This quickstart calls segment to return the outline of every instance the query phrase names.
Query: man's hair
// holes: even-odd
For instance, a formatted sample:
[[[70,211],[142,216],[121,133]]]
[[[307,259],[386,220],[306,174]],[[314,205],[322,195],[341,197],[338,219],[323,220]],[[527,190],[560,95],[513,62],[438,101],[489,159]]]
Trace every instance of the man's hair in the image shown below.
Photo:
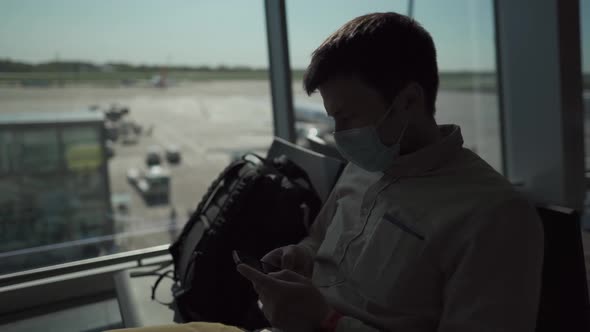
[[[358,17],[348,22],[327,38],[312,54],[311,62],[304,75],[303,83],[305,91],[310,95],[322,84],[328,80],[339,77],[353,76],[357,77],[379,93],[387,103],[392,102],[394,97],[410,82],[417,82],[424,90],[426,107],[434,114],[435,104],[439,81],[435,46],[430,34],[417,22],[409,17],[391,12],[386,13],[373,13]]]

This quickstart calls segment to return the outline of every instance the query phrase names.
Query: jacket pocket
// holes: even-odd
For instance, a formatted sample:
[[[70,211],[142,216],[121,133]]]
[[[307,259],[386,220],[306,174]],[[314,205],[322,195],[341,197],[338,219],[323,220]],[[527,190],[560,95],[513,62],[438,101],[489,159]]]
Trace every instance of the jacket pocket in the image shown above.
[[[390,212],[380,218],[377,222],[371,233],[366,239],[352,270],[350,281],[357,286],[361,293],[371,301],[386,305],[391,301],[394,292],[394,288],[399,287],[398,283],[402,274],[408,272],[419,257],[425,245],[425,235],[416,224],[402,217],[400,213]]]

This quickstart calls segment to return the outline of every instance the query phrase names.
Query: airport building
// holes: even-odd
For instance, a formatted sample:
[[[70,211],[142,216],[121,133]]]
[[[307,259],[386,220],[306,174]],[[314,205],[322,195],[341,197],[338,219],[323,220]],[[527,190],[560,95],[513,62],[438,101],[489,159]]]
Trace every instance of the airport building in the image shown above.
[[[78,259],[94,257],[99,253],[110,250],[108,244],[91,239],[112,234],[113,226],[111,215],[107,160],[105,152],[104,122],[102,113],[86,111],[81,112],[0,114],[0,212],[0,253],[0,272],[8,273],[24,267],[29,269]],[[62,243],[70,243],[67,249],[63,249]]]

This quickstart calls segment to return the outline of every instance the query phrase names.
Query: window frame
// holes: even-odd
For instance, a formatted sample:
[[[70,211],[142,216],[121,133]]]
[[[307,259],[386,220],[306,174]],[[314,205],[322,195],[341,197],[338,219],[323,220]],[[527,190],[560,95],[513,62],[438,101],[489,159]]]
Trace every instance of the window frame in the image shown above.
[[[296,140],[295,119],[291,84],[292,80],[289,53],[285,1],[264,0],[264,4],[266,17],[267,38],[269,57],[269,64],[272,104],[272,111],[274,122],[274,130],[275,136],[282,138],[295,144]]]
[[[495,10],[496,48],[498,65],[502,154],[505,174],[510,181],[516,185],[537,203],[559,204],[582,211],[585,193],[584,168],[584,143],[580,40],[579,1],[539,0],[514,1],[510,0],[495,0]]]

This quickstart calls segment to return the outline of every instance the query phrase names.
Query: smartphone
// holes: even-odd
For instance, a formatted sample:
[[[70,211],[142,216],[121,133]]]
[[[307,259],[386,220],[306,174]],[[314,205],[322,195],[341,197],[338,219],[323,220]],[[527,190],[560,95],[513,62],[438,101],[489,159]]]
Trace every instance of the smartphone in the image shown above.
[[[271,264],[262,261],[254,257],[254,256],[243,253],[244,252],[233,250],[232,255],[233,259],[236,265],[241,264],[245,264],[265,274],[282,270],[282,269]]]

